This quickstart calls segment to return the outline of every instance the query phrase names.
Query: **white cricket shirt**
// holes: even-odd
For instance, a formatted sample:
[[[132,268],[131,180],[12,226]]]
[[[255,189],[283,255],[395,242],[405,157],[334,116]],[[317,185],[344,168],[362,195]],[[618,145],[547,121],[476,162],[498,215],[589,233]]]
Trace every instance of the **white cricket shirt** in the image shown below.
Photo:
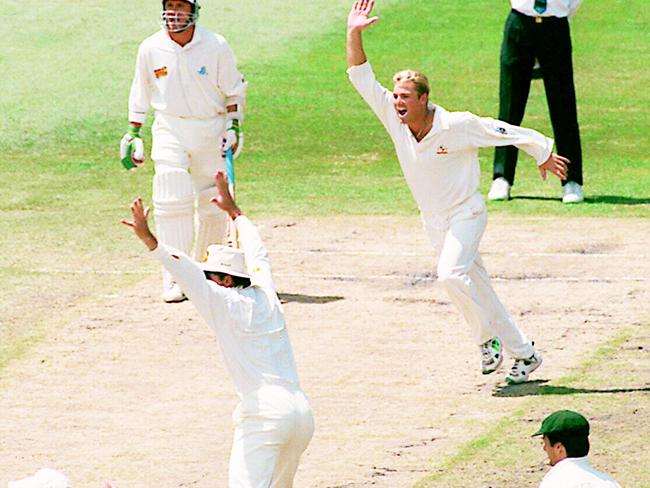
[[[292,349],[285,323],[282,307],[273,285],[270,260],[256,227],[244,216],[239,216],[235,222],[248,269],[252,276],[253,285],[247,288],[226,288],[206,279],[204,272],[194,260],[182,253],[160,243],[152,253],[172,275],[183,291],[215,333],[227,367],[231,374],[240,397],[269,384],[282,385],[294,390],[300,387]]]
[[[139,47],[134,77],[129,98],[129,121],[143,123],[150,105],[157,112],[183,118],[210,119],[226,112],[226,106],[233,104],[243,106],[247,84],[237,68],[235,56],[224,38],[196,25],[192,41],[182,47],[173,41],[165,30],[161,30],[144,40]]]
[[[479,191],[480,175],[478,148],[485,147],[514,145],[530,154],[540,164],[547,160],[552,150],[554,141],[533,130],[510,125],[504,122],[490,118],[482,118],[468,112],[449,112],[436,105],[433,125],[428,134],[418,143],[406,124],[401,122],[393,106],[393,94],[380,85],[376,80],[370,64],[366,63],[348,68],[349,78],[354,86],[382,122],[393,142],[404,176],[420,210],[425,217],[443,214],[465,201]]]
[[[566,458],[558,463],[549,470],[539,486],[539,488],[621,488],[619,484],[604,474],[599,472],[590,465],[587,456],[578,458]]]
[[[544,17],[571,17],[576,13],[583,0],[547,0],[546,9],[543,13],[538,13],[534,8],[535,0],[511,0],[512,8],[528,16],[537,17],[539,16]]]

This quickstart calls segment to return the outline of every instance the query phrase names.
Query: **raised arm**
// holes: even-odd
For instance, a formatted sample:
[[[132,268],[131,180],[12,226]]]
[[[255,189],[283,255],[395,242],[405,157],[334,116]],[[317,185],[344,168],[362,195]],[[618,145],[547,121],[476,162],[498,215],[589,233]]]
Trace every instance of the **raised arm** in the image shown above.
[[[362,0],[354,3],[348,17],[347,26],[347,41],[346,45],[347,61],[348,67],[357,66],[366,62],[367,58],[363,49],[362,32],[368,27],[377,21],[380,17],[369,17],[374,5],[374,0]]]
[[[186,255],[172,248],[159,244],[156,238],[150,230],[147,221],[150,209],[144,207],[142,200],[138,196],[130,206],[133,220],[122,220],[123,224],[132,229],[134,233],[172,275],[183,291],[204,318],[209,321],[212,311],[210,305],[209,285],[204,273],[200,266],[192,259]],[[225,312],[225,297],[227,289],[217,289],[223,293],[224,300],[218,301],[223,310],[217,310],[222,316]]]
[[[263,243],[256,227],[248,218],[244,216],[232,197],[228,189],[228,182],[226,176],[222,171],[218,171],[215,177],[217,192],[217,197],[213,199],[214,203],[234,220],[237,227],[240,245],[244,252],[247,265],[253,277],[253,284],[269,287],[273,287],[271,268],[268,252]]]

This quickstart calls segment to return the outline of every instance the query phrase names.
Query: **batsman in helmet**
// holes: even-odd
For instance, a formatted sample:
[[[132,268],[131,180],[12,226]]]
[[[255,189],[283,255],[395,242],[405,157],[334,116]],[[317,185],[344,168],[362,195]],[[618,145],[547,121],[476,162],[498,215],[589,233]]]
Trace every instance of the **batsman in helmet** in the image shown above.
[[[138,50],[135,72],[128,103],[129,129],[122,139],[120,149],[122,164],[133,171],[144,162],[144,147],[140,132],[150,106],[154,111],[151,157],[155,165],[153,184],[154,217],[158,236],[162,242],[193,256],[198,260],[204,259],[208,245],[222,242],[226,228],[226,215],[210,203],[216,192],[213,175],[225,167],[224,157],[227,153],[237,157],[243,148],[243,133],[241,128],[247,84],[238,70],[235,57],[228,43],[223,37],[197,25],[200,7],[198,0],[163,0],[160,21],[161,30],[144,40]],[[167,271],[163,270],[163,301],[168,302],[183,301],[186,297],[182,290]]]

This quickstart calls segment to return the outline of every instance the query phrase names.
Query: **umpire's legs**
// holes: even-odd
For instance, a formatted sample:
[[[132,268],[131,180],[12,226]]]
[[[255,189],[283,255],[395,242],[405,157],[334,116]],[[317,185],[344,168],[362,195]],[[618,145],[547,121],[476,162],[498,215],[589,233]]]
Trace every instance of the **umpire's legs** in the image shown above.
[[[581,185],[583,184],[582,167],[582,156],[578,120],[572,61],[572,50],[569,23],[565,18],[554,22],[550,22],[539,36],[537,52],[542,72],[551,121],[553,128],[557,153],[569,159],[567,179],[562,182],[573,181]]]
[[[523,332],[519,329],[498,298],[492,287],[478,250],[479,243],[486,226],[487,218],[486,208],[481,196],[477,194],[455,211],[450,217],[447,230],[442,236],[442,242],[437,270],[439,283],[445,288],[451,300],[464,317],[468,324],[472,327],[476,344],[481,344],[496,336],[500,337],[506,350],[515,358],[530,357],[534,351],[532,345]]]
[[[504,35],[501,48],[500,63],[499,119],[514,125],[520,125],[523,119],[530,88],[535,57],[526,30],[524,23],[518,14],[511,13],[507,19],[504,30]],[[513,186],[518,153],[518,149],[514,146],[496,147],[493,166],[493,179],[504,177]]]

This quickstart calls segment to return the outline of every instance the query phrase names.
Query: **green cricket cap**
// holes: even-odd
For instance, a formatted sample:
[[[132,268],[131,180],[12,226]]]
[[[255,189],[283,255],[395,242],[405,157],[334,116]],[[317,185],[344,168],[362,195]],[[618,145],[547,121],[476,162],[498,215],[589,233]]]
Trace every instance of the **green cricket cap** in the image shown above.
[[[533,436],[543,435],[562,432],[572,433],[581,436],[589,436],[589,424],[586,418],[582,415],[576,412],[568,410],[561,410],[553,413],[544,419],[539,430]]]

